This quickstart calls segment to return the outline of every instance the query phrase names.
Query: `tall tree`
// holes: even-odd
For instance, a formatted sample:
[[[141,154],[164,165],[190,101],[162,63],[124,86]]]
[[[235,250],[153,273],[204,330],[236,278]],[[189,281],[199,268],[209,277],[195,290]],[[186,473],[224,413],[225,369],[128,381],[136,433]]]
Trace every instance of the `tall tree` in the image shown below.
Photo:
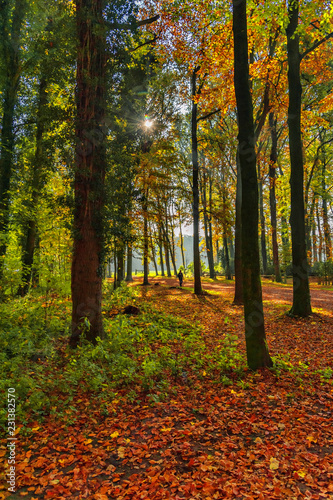
[[[239,131],[238,136],[238,146],[242,183],[242,264],[245,331],[248,366],[254,370],[266,366],[272,366],[272,361],[269,354],[265,333],[261,283],[260,278],[260,266],[258,236],[258,190],[256,164],[255,141],[252,100],[250,91],[249,76],[246,0],[233,0],[233,25],[234,47],[234,81],[237,106]]]
[[[45,126],[45,113],[44,109],[47,103],[47,83],[43,75],[39,84],[38,96],[37,115],[36,144],[32,168],[31,190],[32,188],[31,199],[27,210],[29,217],[26,226],[26,234],[23,242],[22,261],[22,283],[19,291],[23,297],[28,291],[32,275],[32,269],[37,236],[36,209],[41,188],[45,175],[42,168],[43,159],[43,137]]]
[[[273,261],[276,282],[282,282],[280,270],[278,249],[277,234],[277,221],[276,198],[276,173],[278,153],[277,119],[271,111],[269,116],[269,122],[271,138],[271,147],[269,171],[270,189],[269,193],[270,207],[271,229],[272,239]]]
[[[88,325],[85,331],[86,337],[92,344],[96,342],[97,337],[103,337],[103,328],[101,307],[102,289],[103,241],[103,218],[104,184],[106,165],[105,137],[106,41],[106,32],[103,14],[103,0],[75,0],[76,12],[78,45],[77,68],[77,112],[76,133],[77,145],[76,150],[75,181],[74,243],[72,265],[72,332],[69,345],[74,346],[78,344],[84,325]]]
[[[290,218],[292,241],[292,261],[293,283],[293,304],[290,313],[297,316],[301,316],[305,317],[311,314],[311,308],[309,284],[305,229],[304,186],[303,147],[301,133],[301,117],[302,89],[300,75],[300,67],[301,59],[299,47],[299,35],[297,31],[299,11],[299,0],[288,0],[288,10],[289,22],[287,28],[288,76],[289,94],[288,120],[289,134],[289,143],[291,172],[290,176],[291,196],[291,214]]]
[[[242,267],[241,251],[242,245],[242,222],[241,218],[242,196],[242,185],[240,165],[239,152],[237,152],[236,162],[237,164],[236,197],[235,202],[235,256],[234,260],[235,282],[235,293],[233,303],[236,305],[243,305],[243,290]]]
[[[27,4],[26,0],[16,0],[14,4],[9,0],[1,0],[0,5],[0,47],[2,54],[4,70],[4,74],[3,100],[2,107],[3,113],[1,131],[0,172],[0,278],[2,277],[7,244],[7,238],[9,218],[9,192],[11,175],[12,175],[14,151],[14,115],[17,96],[21,74],[21,33],[27,8]]]
[[[199,214],[199,173],[197,129],[198,126],[197,111],[198,106],[196,101],[198,90],[197,82],[199,67],[194,67],[191,80],[192,88],[192,101],[191,130],[192,162],[192,188],[193,200],[192,204],[193,216],[193,252],[194,274],[194,293],[198,295],[202,294],[201,277],[200,248],[199,250],[199,223],[200,219]]]

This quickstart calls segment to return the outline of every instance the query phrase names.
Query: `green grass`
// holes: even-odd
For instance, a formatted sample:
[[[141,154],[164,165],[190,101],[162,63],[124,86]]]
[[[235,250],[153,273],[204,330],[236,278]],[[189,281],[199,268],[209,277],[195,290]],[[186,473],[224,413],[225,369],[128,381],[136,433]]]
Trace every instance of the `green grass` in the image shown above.
[[[124,285],[112,293],[110,282],[104,285],[105,338],[98,340],[97,345],[93,346],[85,341],[74,351],[68,347],[71,305],[68,299],[54,297],[47,302],[45,297],[30,296],[13,300],[10,304],[0,304],[0,389],[5,393],[11,387],[15,388],[17,420],[23,427],[29,422],[43,419],[49,415],[64,418],[78,392],[90,394],[89,399],[104,397],[106,391],[112,396],[121,387],[133,395],[133,390],[146,391],[154,402],[167,397],[174,383],[189,378],[190,373],[198,376],[204,372],[221,382],[221,374],[235,370],[238,374],[244,369],[244,361],[237,351],[236,338],[224,338],[213,350],[206,346],[199,325],[181,318],[162,313],[150,304],[139,302],[141,289]],[[139,304],[141,315],[130,317],[120,314],[114,317],[107,317],[108,311],[121,310],[128,304]],[[7,417],[6,409],[0,410],[0,425],[4,428]]]

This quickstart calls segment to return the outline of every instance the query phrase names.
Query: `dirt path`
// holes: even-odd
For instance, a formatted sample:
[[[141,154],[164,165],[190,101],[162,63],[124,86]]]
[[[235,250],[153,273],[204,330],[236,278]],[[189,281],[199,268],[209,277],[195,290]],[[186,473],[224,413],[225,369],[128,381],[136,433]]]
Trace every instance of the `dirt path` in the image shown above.
[[[283,285],[264,283],[263,286],[263,301],[276,301],[287,304],[292,304],[292,285]],[[313,309],[322,309],[328,311],[329,313],[333,313],[333,291],[316,287],[316,285],[310,285],[311,293],[311,304]],[[202,283],[204,290],[209,290],[218,292],[232,300],[234,292],[234,285],[223,281],[212,282],[204,281]],[[154,286],[157,282],[161,285],[175,286],[179,286],[178,278],[152,277],[148,279]],[[185,280],[184,285],[185,289],[194,287],[194,284],[192,280]],[[142,282],[142,278],[135,277],[133,282],[138,283]]]

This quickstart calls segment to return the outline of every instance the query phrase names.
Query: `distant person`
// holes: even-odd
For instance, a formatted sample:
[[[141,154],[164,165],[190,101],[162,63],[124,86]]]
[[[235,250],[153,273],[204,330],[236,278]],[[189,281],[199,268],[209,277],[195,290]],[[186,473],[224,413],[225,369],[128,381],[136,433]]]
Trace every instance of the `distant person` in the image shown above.
[[[179,283],[180,287],[182,287],[183,281],[183,279],[184,277],[182,272],[181,269],[177,275],[178,279],[179,279]]]

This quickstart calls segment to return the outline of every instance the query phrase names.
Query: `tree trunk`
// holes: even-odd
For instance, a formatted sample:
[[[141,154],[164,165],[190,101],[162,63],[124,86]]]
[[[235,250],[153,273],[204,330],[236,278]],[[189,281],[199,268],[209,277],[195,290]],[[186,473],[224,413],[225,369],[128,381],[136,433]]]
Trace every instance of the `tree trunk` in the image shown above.
[[[213,249],[211,243],[211,236],[209,231],[210,217],[208,214],[207,206],[206,183],[206,174],[204,171],[203,175],[202,186],[202,200],[204,220],[204,227],[206,246],[208,264],[209,268],[210,278],[213,279],[215,278],[214,262],[213,253]]]
[[[127,248],[127,271],[125,281],[128,282],[132,282],[133,280],[132,274],[133,270],[133,252],[132,243],[128,243]]]
[[[117,287],[117,249],[115,239],[114,237],[114,249],[113,253],[114,261],[114,291]]]
[[[302,90],[300,78],[300,67],[299,38],[297,31],[298,22],[299,0],[288,0],[288,12],[289,20],[287,31],[288,73],[289,97],[288,118],[291,171],[290,179],[291,191],[291,214],[290,218],[292,238],[293,286],[293,304],[290,313],[293,315],[305,317],[311,314],[311,308],[308,272],[305,232],[304,188],[303,149],[301,134],[301,98]]]
[[[168,244],[164,239],[164,244],[165,258],[167,273],[167,277],[171,277],[172,276],[171,273],[170,261],[169,254]]]
[[[181,220],[180,223],[180,245],[182,260],[182,264],[185,272],[186,267],[185,262],[184,250],[183,237],[182,233]]]
[[[311,220],[311,210],[312,212],[312,218],[313,216],[313,202],[312,202],[309,213],[308,214],[306,209],[305,218],[305,232],[306,248],[308,259],[308,263],[310,267],[312,262],[312,257],[311,234],[312,223]]]
[[[242,264],[245,331],[248,368],[255,370],[261,367],[272,366],[272,362],[268,350],[265,333],[260,274],[260,266],[258,232],[258,193],[254,129],[252,100],[250,91],[249,76],[246,5],[246,1],[233,0],[234,65],[234,81],[237,106],[239,130],[238,137],[238,147],[242,181]]]
[[[74,347],[78,345],[82,331],[90,342],[96,343],[98,337],[103,338],[103,323],[101,307],[102,295],[103,243],[103,213],[106,158],[104,117],[106,105],[105,93],[106,83],[106,34],[103,15],[103,0],[75,0],[78,39],[77,72],[77,91],[76,100],[77,104],[75,177],[74,182],[75,200],[74,223],[74,240],[72,266],[72,333],[69,344]]]
[[[215,279],[214,257],[213,247],[212,216],[212,177],[213,176],[209,175],[209,214],[207,214],[208,226],[208,234],[209,250],[210,250],[208,259],[209,265],[210,277],[211,279]]]
[[[277,132],[276,128],[277,120],[272,112],[269,115],[269,121],[271,137],[272,145],[271,143],[270,165],[269,170],[270,190],[269,194],[270,204],[271,228],[272,239],[273,261],[274,266],[275,278],[276,282],[282,282],[280,270],[278,249],[277,236],[277,222],[276,199],[275,185],[276,181],[277,151]]]
[[[159,250],[161,269],[161,276],[165,276],[164,267],[163,250],[162,235],[161,231],[161,227],[159,224]]]
[[[170,258],[169,249],[170,247],[168,233],[168,223],[166,218],[166,227],[164,228],[163,222],[161,225],[164,237],[163,242],[164,240],[165,257],[167,272],[167,276],[169,277],[173,276],[171,274]]]
[[[117,250],[117,269],[116,284],[116,288],[120,287],[122,282],[124,281],[124,247],[122,242],[121,241],[118,245]]]
[[[230,258],[233,259],[234,259],[235,255],[234,254],[234,247],[232,238],[231,236],[228,240],[229,246],[229,250]]]
[[[32,273],[33,259],[37,234],[36,221],[30,218],[27,225],[27,231],[25,239],[23,252],[22,259],[22,282],[19,288],[19,293],[22,297],[28,293],[32,277]]]
[[[9,195],[10,181],[13,167],[14,149],[14,114],[20,78],[20,52],[21,42],[20,40],[22,27],[27,5],[25,0],[16,0],[12,16],[11,17],[9,2],[3,2],[0,11],[0,47],[5,70],[4,81],[1,134],[0,169],[0,280],[3,276],[4,264],[8,241],[7,242],[9,219]],[[8,19],[11,19],[11,26],[8,25]]]
[[[23,296],[28,292],[32,276],[32,270],[37,232],[36,219],[36,208],[38,200],[44,181],[45,175],[43,172],[44,165],[43,164],[43,137],[45,129],[45,118],[44,114],[47,103],[47,84],[45,78],[42,77],[39,86],[39,97],[37,113],[37,121],[36,142],[35,153],[32,166],[32,179],[31,183],[32,189],[31,201],[29,204],[27,211],[30,217],[26,224],[26,233],[23,245],[22,258],[22,283],[18,292]]]
[[[262,264],[263,274],[267,275],[267,260],[266,237],[266,230],[263,200],[263,182],[261,177],[260,168],[258,164],[258,178],[259,176],[258,183],[259,204],[260,222],[260,234],[261,250]]]
[[[234,297],[233,304],[238,305],[243,305],[243,288],[242,265],[241,251],[242,239],[242,222],[241,217],[242,195],[242,184],[240,166],[239,159],[239,155],[237,151],[237,156],[236,160],[237,166],[237,178],[235,208],[235,215],[236,213],[235,222],[235,248],[234,263],[235,285],[235,293]]]
[[[144,224],[143,247],[143,254],[144,268],[144,272],[143,285],[149,285],[149,261],[148,263],[149,257],[149,252],[148,229],[148,194],[147,189],[144,196],[143,210],[144,220]]]
[[[328,261],[332,259],[332,245],[330,227],[328,217],[327,196],[328,196],[326,184],[326,160],[325,147],[323,144],[322,151],[322,156],[321,160],[322,166],[322,207],[323,225],[325,245],[325,250],[326,260]]]
[[[288,224],[285,216],[283,214],[281,217],[281,235],[282,243],[283,263],[285,268],[289,265],[290,261],[290,244],[288,228]]]
[[[319,210],[319,200],[316,205],[316,217],[317,221],[318,237],[319,241],[318,250],[318,254],[319,262],[322,262],[323,260],[323,237],[321,227],[320,215]]]
[[[201,277],[200,249],[199,246],[199,175],[198,152],[197,127],[197,104],[195,100],[197,93],[197,73],[200,69],[198,67],[193,70],[192,77],[192,112],[191,119],[192,131],[191,135],[192,153],[192,166],[193,172],[192,183],[193,205],[192,207],[193,211],[193,252],[194,274],[194,292],[197,296],[202,294]]]
[[[151,248],[152,258],[155,270],[156,277],[157,276],[159,275],[158,271],[158,268],[156,260],[156,254],[155,245],[153,241],[152,231],[150,237],[151,244]]]
[[[230,265],[229,251],[228,242],[227,232],[226,227],[226,223],[223,223],[223,245],[225,260],[225,275],[226,279],[230,280],[232,279]],[[226,203],[226,197],[225,188],[223,188],[222,195],[223,204],[224,210],[224,216],[226,217],[225,211]]]
[[[231,275],[230,264],[229,253],[228,244],[228,240],[226,236],[223,237],[223,242],[225,257],[226,266],[225,267],[225,276],[227,280],[231,280],[232,279]]]
[[[316,229],[316,225],[317,224],[313,223],[312,230],[312,239],[313,263],[319,262],[318,261],[318,253],[317,238]]]
[[[177,277],[176,257],[175,246],[174,229],[172,221],[172,219],[170,216],[171,234],[171,243],[167,232],[167,235],[169,243],[170,252],[173,266],[174,270],[174,276]]]

